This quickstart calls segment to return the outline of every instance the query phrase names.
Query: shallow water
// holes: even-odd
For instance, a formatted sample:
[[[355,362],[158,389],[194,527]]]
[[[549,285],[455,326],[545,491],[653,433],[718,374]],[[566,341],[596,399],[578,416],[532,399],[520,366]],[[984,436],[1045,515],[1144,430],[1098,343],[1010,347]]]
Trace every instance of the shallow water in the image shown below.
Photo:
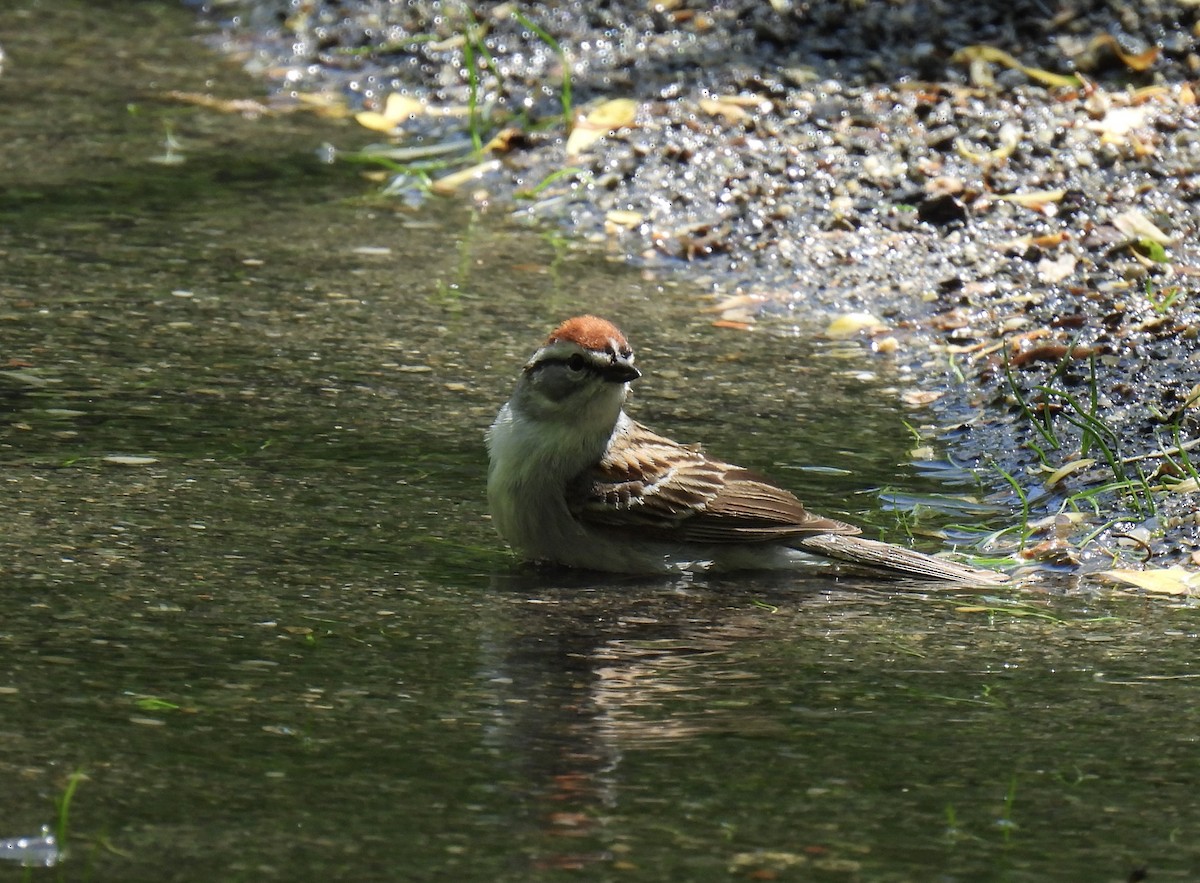
[[[878,487],[930,490],[904,463],[911,444],[884,362],[835,344],[713,331],[700,313],[706,294],[663,271],[643,273],[502,218],[435,203],[419,215],[348,199],[371,192],[352,169],[320,165],[316,146],[361,138],[349,125],[297,117],[251,121],[160,100],[168,88],[250,97],[258,87],[191,38],[193,20],[170,5],[27,3],[0,12],[8,63],[0,82],[9,179],[0,195],[0,430],[3,618],[0,622],[0,839],[38,833],[74,771],[85,773],[70,809],[67,858],[51,872],[0,864],[0,879],[130,880],[345,879],[461,880],[602,879],[1124,880],[1139,867],[1156,879],[1192,879],[1199,870],[1195,609],[1074,591],[930,592],[821,576],[644,581],[532,572],[512,564],[485,521],[483,430],[536,339],[561,317],[585,308],[619,318],[639,349],[638,415],[655,427],[781,477],[819,511],[904,532],[879,506]],[[160,165],[167,123],[186,161]]]

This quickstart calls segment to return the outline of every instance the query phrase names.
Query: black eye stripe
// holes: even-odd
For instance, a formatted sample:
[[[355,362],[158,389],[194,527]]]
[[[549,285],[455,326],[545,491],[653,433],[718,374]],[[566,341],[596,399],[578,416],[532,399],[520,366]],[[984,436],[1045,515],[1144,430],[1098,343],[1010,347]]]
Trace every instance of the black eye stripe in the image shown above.
[[[565,367],[573,371],[585,370],[596,374],[600,368],[580,354],[574,354],[568,357],[543,358],[530,366],[531,370],[539,370],[554,365]]]
[[[624,349],[618,351],[610,348],[604,351],[578,352],[539,353],[537,359],[529,363],[525,368],[526,376],[540,374],[543,369],[554,366],[564,369],[577,381],[587,377],[599,377],[610,382],[628,382],[639,377],[641,373],[632,367],[632,352]]]

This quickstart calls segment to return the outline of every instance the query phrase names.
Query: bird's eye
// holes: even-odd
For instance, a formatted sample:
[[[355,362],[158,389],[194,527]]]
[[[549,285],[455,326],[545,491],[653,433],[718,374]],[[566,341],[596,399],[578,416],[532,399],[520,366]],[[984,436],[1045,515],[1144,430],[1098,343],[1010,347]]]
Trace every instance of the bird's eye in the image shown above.
[[[569,370],[573,372],[579,372],[585,370],[587,363],[583,356],[579,354],[575,354],[566,360],[566,364]]]

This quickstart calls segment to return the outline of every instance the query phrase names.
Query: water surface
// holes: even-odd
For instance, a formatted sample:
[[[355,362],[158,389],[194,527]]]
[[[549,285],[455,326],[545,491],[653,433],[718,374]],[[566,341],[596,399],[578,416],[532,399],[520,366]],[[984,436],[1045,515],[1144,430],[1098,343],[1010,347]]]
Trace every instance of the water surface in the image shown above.
[[[253,97],[258,87],[193,39],[194,21],[170,4],[25,3],[0,13],[8,66],[0,80],[8,169],[0,204],[0,459],[3,475],[0,653],[0,838],[38,832],[74,771],[85,773],[71,808],[68,859],[50,872],[0,864],[0,878],[85,880],[458,879],[1123,880],[1142,867],[1155,879],[1192,879],[1199,870],[1195,609],[1065,587],[991,594],[930,591],[822,576],[647,581],[528,571],[508,558],[485,520],[483,431],[535,342],[560,318],[585,308],[615,317],[629,330],[646,373],[633,406],[648,424],[791,482],[816,510],[904,534],[879,504],[878,487],[929,490],[906,464],[912,444],[884,361],[814,339],[801,315],[796,338],[714,331],[700,312],[707,293],[665,269],[645,273],[491,213],[435,202],[418,214],[358,198],[372,192],[353,169],[321,165],[316,147],[362,137],[346,124],[298,117],[247,120],[162,100],[169,88]],[[168,130],[185,162],[162,165]]]

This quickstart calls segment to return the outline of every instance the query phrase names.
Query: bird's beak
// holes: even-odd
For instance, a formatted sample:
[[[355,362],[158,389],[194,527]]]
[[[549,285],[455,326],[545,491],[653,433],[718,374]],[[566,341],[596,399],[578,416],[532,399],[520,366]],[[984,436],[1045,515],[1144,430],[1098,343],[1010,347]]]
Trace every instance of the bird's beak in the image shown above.
[[[626,383],[640,378],[641,372],[633,365],[631,360],[616,357],[610,364],[601,369],[601,374],[606,381],[617,383]]]

